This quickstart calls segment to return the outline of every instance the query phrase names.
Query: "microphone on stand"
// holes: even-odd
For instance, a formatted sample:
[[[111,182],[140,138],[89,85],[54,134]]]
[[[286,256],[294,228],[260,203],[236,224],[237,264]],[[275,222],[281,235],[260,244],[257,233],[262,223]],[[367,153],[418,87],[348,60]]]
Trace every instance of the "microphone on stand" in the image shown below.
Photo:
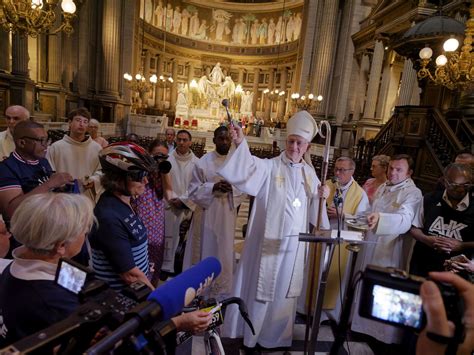
[[[335,193],[333,199],[334,205],[336,210],[337,222],[337,238],[340,244],[341,240],[341,234],[343,223],[343,200],[341,187],[339,182],[339,178],[335,176],[334,175],[331,179],[331,181],[335,187]]]
[[[333,200],[335,207],[339,207],[342,203],[342,193],[339,181],[339,179],[336,175],[331,178],[331,182],[334,184],[335,188],[335,192]]]
[[[223,99],[222,101],[222,105],[225,107],[228,119],[229,125],[233,125],[232,118],[232,117],[229,111],[229,100],[227,99]]]

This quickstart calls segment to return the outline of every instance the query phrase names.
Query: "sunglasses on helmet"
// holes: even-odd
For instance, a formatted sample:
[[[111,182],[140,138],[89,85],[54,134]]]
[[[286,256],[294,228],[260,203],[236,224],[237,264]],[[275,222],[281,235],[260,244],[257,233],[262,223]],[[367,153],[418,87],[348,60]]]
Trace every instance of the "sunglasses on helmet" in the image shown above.
[[[144,178],[148,176],[148,172],[144,170],[137,170],[135,171],[131,171],[127,173],[127,177],[132,181],[137,182],[142,182]]]

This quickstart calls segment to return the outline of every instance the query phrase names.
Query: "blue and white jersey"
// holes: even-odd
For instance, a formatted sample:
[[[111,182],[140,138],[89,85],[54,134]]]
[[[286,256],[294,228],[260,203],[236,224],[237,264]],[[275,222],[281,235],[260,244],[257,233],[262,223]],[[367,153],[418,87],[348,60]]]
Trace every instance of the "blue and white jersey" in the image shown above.
[[[147,230],[139,218],[129,206],[111,193],[107,192],[100,197],[94,211],[98,221],[98,227],[94,228],[89,237],[92,253],[92,262],[97,278],[106,281],[113,289],[121,289],[127,285],[120,279],[120,274],[128,271],[136,266],[148,276],[149,270]]]

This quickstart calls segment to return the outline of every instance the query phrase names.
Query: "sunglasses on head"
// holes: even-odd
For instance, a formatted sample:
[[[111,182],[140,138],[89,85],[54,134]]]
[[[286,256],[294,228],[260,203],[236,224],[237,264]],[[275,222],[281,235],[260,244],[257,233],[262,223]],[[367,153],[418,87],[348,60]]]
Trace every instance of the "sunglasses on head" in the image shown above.
[[[137,171],[132,171],[127,173],[127,177],[132,181],[137,182],[142,182],[144,178],[148,176],[148,172],[144,170],[135,170]]]

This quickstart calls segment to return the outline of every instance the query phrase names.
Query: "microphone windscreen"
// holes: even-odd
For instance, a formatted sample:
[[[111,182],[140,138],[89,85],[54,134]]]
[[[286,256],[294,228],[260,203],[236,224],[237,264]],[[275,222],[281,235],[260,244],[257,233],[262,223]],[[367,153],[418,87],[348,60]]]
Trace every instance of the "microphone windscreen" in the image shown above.
[[[148,297],[149,301],[157,302],[162,307],[162,319],[165,320],[169,319],[181,311],[183,307],[190,303],[196,296],[202,293],[203,289],[210,285],[213,280],[221,273],[221,265],[218,259],[214,257],[209,257],[175,277],[153,291]]]
[[[229,103],[228,99],[224,99],[222,100],[222,104],[224,107],[228,107]]]

